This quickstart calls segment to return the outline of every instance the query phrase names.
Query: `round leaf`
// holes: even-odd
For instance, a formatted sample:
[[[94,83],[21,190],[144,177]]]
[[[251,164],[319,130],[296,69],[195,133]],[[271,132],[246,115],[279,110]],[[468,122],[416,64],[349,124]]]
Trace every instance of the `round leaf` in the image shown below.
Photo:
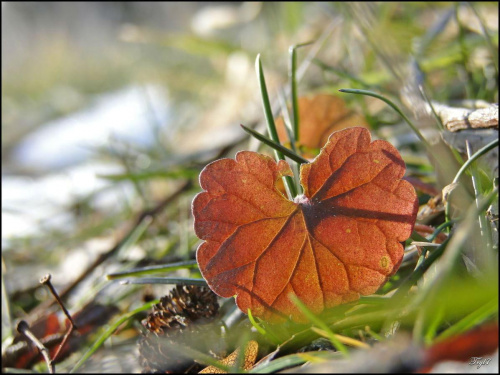
[[[405,171],[405,165],[398,152],[390,143],[380,140],[371,142],[370,131],[356,126],[332,134],[318,156],[311,163],[302,165],[300,179],[305,193],[291,202],[277,189],[277,182],[281,177],[293,174],[285,161],[277,163],[269,157],[253,152],[239,152],[235,159],[222,159],[207,165],[200,175],[200,184],[205,191],[197,195],[193,202],[194,225],[197,236],[204,241],[197,250],[197,260],[202,274],[213,291],[223,297],[237,296],[236,303],[244,313],[250,308],[253,315],[269,321],[278,321],[290,317],[298,322],[305,319],[290,299],[290,294],[296,295],[313,313],[374,293],[399,267],[403,254],[402,242],[410,236],[416,219],[418,200],[413,186],[402,178]]]

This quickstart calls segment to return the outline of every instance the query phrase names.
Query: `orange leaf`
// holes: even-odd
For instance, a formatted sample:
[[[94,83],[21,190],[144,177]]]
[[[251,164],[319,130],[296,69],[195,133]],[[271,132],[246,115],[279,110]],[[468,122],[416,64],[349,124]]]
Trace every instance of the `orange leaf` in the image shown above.
[[[299,97],[298,104],[300,124],[299,129],[299,136],[300,144],[310,149],[319,149],[326,143],[330,134],[336,131],[351,127],[369,127],[364,117],[350,110],[346,105],[343,99],[337,96],[323,94],[319,94],[311,98],[307,97]],[[282,143],[288,140],[285,129],[283,120],[281,117],[276,120],[276,127],[278,132],[279,138]],[[306,151],[305,157],[313,157],[316,155],[309,155]]]
[[[237,296],[236,303],[244,313],[249,307],[255,316],[272,321],[279,321],[289,316],[298,322],[305,319],[288,297],[293,292],[312,312],[319,313],[325,309],[374,293],[398,268],[403,256],[403,242],[411,235],[419,205],[413,185],[403,180],[405,165],[397,150],[385,140],[371,142],[370,132],[363,128],[350,128],[332,134],[327,143],[313,162],[302,165],[300,178],[305,192],[290,202],[276,187],[277,180],[292,173],[286,161],[275,162],[269,157],[253,152],[238,152],[235,159],[221,159],[206,166],[200,175],[200,184],[205,191],[197,195],[193,202],[194,225],[197,236],[204,241],[197,250],[197,259],[201,273],[213,291],[223,297]]]

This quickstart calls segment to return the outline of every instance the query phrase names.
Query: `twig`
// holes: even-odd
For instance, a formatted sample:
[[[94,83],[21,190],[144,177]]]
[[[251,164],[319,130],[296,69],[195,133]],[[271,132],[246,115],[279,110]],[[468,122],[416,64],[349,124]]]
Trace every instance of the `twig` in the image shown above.
[[[52,275],[48,274],[47,275],[40,279],[40,283],[47,286],[65,314],[66,316],[69,320],[72,325],[77,329],[76,325],[73,320],[67,309],[65,307],[58,294],[53,286],[51,282],[51,276]]]
[[[48,274],[40,280],[40,283],[47,286],[57,302],[70,322],[70,326],[67,333],[64,336],[62,342],[61,342],[57,351],[51,361],[52,366],[55,363],[59,355],[73,331],[78,329],[72,318],[52,284],[51,281],[51,276],[52,275]]]
[[[51,374],[55,373],[55,367],[53,363],[50,358],[49,351],[37,338],[29,329],[29,325],[26,321],[22,320],[17,324],[17,331],[25,337],[37,347],[41,353],[44,358],[45,362],[47,363],[48,369]]]

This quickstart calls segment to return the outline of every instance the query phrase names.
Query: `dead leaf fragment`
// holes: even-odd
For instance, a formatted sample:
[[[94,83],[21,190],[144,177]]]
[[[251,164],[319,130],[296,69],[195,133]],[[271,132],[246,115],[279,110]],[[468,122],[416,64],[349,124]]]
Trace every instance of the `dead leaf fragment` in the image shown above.
[[[298,99],[299,117],[300,121],[299,132],[299,144],[309,149],[320,149],[327,141],[330,134],[336,131],[351,127],[362,127],[369,128],[368,124],[363,116],[349,109],[342,98],[336,96],[324,94],[320,94],[313,97],[301,97]],[[281,143],[286,143],[288,140],[283,119],[281,117],[276,120],[276,126]],[[316,155],[304,155],[313,157]]]
[[[248,343],[245,349],[243,364],[243,370],[250,370],[253,366],[256,360],[258,352],[258,343],[252,339]],[[221,364],[230,367],[235,365],[241,348],[237,348],[235,351],[225,358],[220,361]],[[200,374],[205,373],[211,374],[224,373],[228,373],[221,369],[214,366],[209,366],[199,372]]]

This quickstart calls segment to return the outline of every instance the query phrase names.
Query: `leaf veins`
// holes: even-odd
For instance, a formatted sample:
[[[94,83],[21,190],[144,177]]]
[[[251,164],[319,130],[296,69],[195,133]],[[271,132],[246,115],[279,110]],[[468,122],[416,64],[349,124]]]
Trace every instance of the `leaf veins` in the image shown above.
[[[402,242],[409,237],[414,225],[418,208],[417,196],[411,184],[401,179],[405,171],[405,165],[397,150],[386,141],[379,140],[372,142],[369,131],[363,128],[350,128],[332,134],[318,156],[310,163],[302,165],[300,175],[305,194],[290,201],[281,194],[276,185],[280,178],[292,172],[284,160],[277,163],[268,157],[254,152],[239,152],[234,159],[222,159],[207,165],[200,175],[200,184],[205,191],[197,195],[193,202],[194,225],[197,236],[204,241],[197,250],[197,260],[203,276],[213,291],[223,297],[237,296],[236,303],[244,313],[249,307],[255,316],[271,321],[278,321],[288,317],[301,322],[304,318],[288,296],[293,294],[315,313],[375,292],[398,268],[403,256]]]

